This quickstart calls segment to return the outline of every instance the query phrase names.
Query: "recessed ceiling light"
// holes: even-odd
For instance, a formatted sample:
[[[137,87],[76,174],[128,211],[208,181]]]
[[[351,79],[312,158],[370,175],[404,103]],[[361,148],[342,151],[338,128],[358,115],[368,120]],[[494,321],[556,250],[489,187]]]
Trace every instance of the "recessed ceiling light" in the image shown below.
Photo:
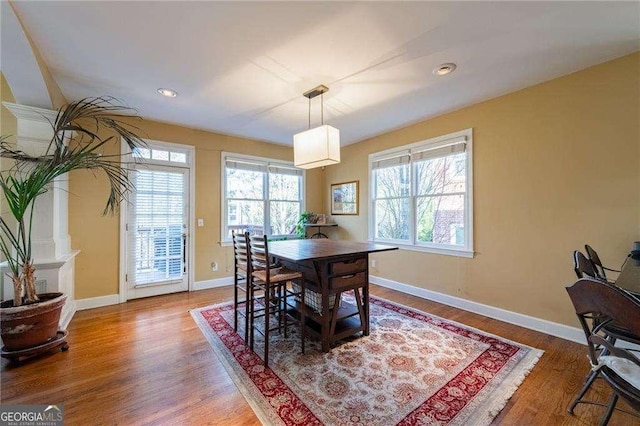
[[[437,67],[433,70],[433,74],[437,75],[438,76],[443,76],[449,74],[454,71],[457,67],[456,64],[452,63],[444,63]]]
[[[166,88],[160,88],[156,91],[160,94],[166,97],[170,97],[173,98],[177,96],[179,94],[174,90]]]

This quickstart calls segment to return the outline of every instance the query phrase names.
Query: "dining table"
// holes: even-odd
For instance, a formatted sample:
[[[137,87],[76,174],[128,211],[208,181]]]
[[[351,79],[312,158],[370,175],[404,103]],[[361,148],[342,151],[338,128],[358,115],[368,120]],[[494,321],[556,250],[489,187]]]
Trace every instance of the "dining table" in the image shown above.
[[[308,329],[320,338],[322,352],[328,352],[332,344],[347,337],[361,333],[366,337],[370,333],[369,305],[369,253],[397,250],[398,247],[377,243],[324,239],[293,239],[295,240],[273,241],[269,243],[269,255],[289,269],[303,273],[305,292],[309,295],[317,297],[318,303],[315,309],[305,307]],[[353,298],[348,301],[343,300],[342,294],[346,292],[353,292]]]
[[[615,282],[615,285],[631,293],[636,297],[640,297],[640,259],[637,259],[629,255],[623,264],[619,275]]]

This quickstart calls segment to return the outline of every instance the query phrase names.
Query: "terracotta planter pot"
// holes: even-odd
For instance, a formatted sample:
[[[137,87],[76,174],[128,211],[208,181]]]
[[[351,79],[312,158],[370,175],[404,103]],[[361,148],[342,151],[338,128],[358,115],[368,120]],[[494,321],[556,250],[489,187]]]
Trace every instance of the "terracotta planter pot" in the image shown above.
[[[37,295],[41,300],[36,303],[14,307],[12,300],[4,301],[0,306],[1,335],[4,346],[3,350],[10,351],[24,350],[44,344],[56,338],[61,311],[67,297],[61,293],[45,293]]]

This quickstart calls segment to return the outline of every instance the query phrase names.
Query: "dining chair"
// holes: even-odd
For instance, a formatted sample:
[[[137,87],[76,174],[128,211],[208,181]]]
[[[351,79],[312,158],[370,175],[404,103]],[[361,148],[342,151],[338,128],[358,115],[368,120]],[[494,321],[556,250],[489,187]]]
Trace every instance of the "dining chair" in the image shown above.
[[[234,258],[234,331],[238,332],[238,325],[239,315],[245,318],[244,328],[244,335],[245,343],[249,344],[249,310],[250,290],[249,285],[251,281],[247,278],[250,274],[249,254],[248,243],[249,245],[248,232],[241,233],[233,230],[232,235]],[[240,292],[244,293],[244,297],[240,299]],[[244,312],[239,309],[242,307]]]
[[[586,258],[582,252],[577,250],[573,252],[574,264],[574,270],[578,278],[592,278],[596,279],[601,280],[596,271],[592,263]]]
[[[249,261],[251,270],[249,276],[249,284],[250,306],[249,310],[250,348],[254,350],[254,331],[256,330],[264,336],[264,366],[268,368],[269,352],[269,339],[270,333],[275,331],[284,332],[284,337],[287,338],[288,318],[293,311],[297,312],[300,321],[301,349],[303,354],[305,349],[305,337],[306,305],[295,300],[305,300],[305,285],[302,273],[290,270],[283,266],[272,264],[269,254],[267,236],[262,236],[249,236]],[[276,320],[272,327],[272,317]],[[293,281],[297,284],[294,290]]]
[[[574,270],[578,278],[588,278],[599,281],[606,281],[598,276],[592,263],[579,251],[574,251]],[[618,327],[613,324],[607,324],[602,328],[602,332],[606,335],[609,341],[613,346],[619,340],[640,344],[640,339],[627,331]],[[597,371],[590,371],[585,379],[584,385],[567,409],[568,413],[572,413],[577,404],[581,402],[582,399],[593,383],[598,376]],[[593,327],[597,327],[600,323],[600,320],[597,316],[590,319],[593,323]]]
[[[624,330],[639,341],[640,337],[640,301],[620,288],[605,282],[584,277],[566,289],[573,304],[585,336],[588,350],[588,356],[594,377],[602,377],[614,392],[599,425],[606,425],[609,421],[619,398],[623,398],[637,413],[625,412],[639,418],[640,410],[640,359],[634,350],[614,345],[606,331],[607,326]],[[583,399],[586,390],[584,386],[577,398],[570,406],[568,410],[571,414],[578,403],[588,403],[605,406],[606,405]]]
[[[596,273],[598,278],[602,279],[611,283],[614,283],[614,281],[608,279],[606,275],[606,271],[615,272],[619,273],[622,271],[604,267],[597,253],[591,246],[587,244],[585,248],[587,255]]]

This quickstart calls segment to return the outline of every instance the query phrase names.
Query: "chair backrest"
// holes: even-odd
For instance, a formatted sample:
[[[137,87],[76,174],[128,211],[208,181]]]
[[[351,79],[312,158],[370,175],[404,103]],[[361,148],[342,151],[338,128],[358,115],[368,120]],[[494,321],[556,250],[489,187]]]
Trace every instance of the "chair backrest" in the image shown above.
[[[603,265],[596,251],[592,247],[588,245],[585,245],[585,249],[588,258],[592,265],[594,270],[598,277],[606,280],[606,273],[604,269]]]
[[[268,244],[266,235],[252,235],[248,237],[250,242],[249,245],[250,259],[251,267],[256,270],[268,269],[269,263]]]
[[[579,251],[575,250],[573,255],[574,259],[574,270],[578,278],[593,278],[598,279],[600,278],[594,268],[592,263]]]
[[[600,354],[599,347],[605,347],[609,353],[615,357],[628,359],[640,369],[640,359],[630,351],[623,347],[615,346],[601,333],[609,326],[625,330],[631,335],[640,337],[640,300],[621,289],[604,281],[585,278],[579,280],[571,286],[566,288],[586,337],[589,350],[589,357],[593,366],[600,365],[600,370],[605,378],[617,392],[627,400],[634,407],[640,407],[640,390],[621,377],[615,369],[605,362],[603,367],[602,359],[597,358]]]
[[[248,272],[249,266],[249,240],[247,231],[244,233],[232,231],[232,235],[234,254],[234,267],[236,275],[240,271]]]
[[[578,317],[586,315],[594,315],[603,318],[611,319],[612,324],[626,329],[635,335],[640,336],[640,300],[620,288],[608,283],[599,280],[588,278],[579,279],[579,280],[571,286],[566,288],[569,295],[572,301]]]

